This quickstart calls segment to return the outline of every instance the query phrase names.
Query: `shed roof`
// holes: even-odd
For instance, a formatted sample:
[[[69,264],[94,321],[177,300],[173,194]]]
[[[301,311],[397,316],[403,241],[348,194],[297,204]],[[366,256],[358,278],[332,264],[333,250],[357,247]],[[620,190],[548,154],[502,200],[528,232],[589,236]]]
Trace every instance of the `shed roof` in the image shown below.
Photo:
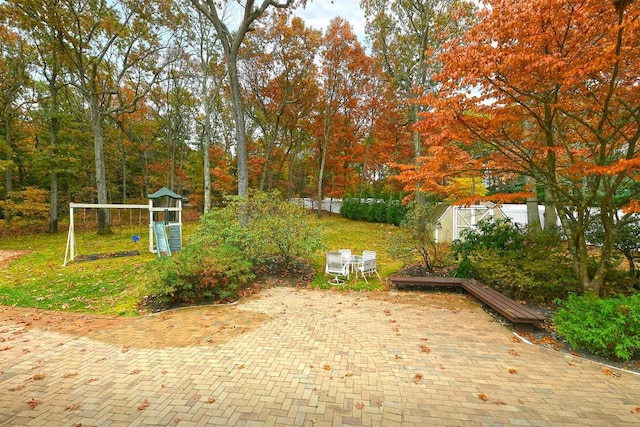
[[[165,187],[162,187],[161,189],[152,194],[147,195],[148,199],[158,199],[162,197],[169,197],[173,199],[182,199],[182,196],[177,194],[174,192]]]

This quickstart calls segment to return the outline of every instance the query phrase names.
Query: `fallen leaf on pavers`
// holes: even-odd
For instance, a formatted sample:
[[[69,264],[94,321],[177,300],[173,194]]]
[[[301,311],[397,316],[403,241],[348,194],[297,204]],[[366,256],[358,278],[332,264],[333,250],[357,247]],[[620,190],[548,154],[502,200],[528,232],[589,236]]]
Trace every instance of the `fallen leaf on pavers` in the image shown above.
[[[423,375],[419,373],[416,373],[414,376],[414,381],[417,385],[420,382],[423,377]]]
[[[517,373],[516,369],[511,368],[510,370],[509,368],[509,373],[511,374],[515,374]]]
[[[27,354],[31,352],[31,350],[29,349],[23,349],[22,352],[23,354]]]
[[[22,384],[20,384],[14,387],[9,388],[8,390],[12,392],[16,391],[20,391],[20,390],[24,389],[25,386]]]
[[[147,398],[145,398],[142,403],[138,406],[138,410],[143,410],[150,406],[150,404]]]
[[[398,320],[390,319],[390,323],[396,323],[397,321]]]
[[[395,332],[399,332],[399,328],[397,327],[396,327],[392,330]]]
[[[41,373],[38,373],[34,375],[29,379],[36,380],[41,380],[45,378],[45,374]]]
[[[390,316],[391,314],[390,310],[388,309],[386,309],[383,311],[385,315]]]
[[[98,380],[97,378],[90,378],[83,383],[85,384],[89,384]]]
[[[515,350],[511,349],[510,351],[509,349],[509,354],[513,356],[519,356],[519,353]]]
[[[347,372],[344,376],[348,378],[348,377],[352,377],[353,375],[353,373],[349,372]]]
[[[122,346],[122,350],[121,348],[122,353],[125,353],[131,350],[131,347],[129,345],[126,345]]]
[[[393,357],[395,357],[395,360],[399,360],[402,359],[402,356],[397,354]]]
[[[141,371],[138,369],[136,369],[130,372],[131,375],[136,375],[140,373]]]
[[[9,346],[4,346],[6,347],[0,348],[0,351],[7,351],[11,349],[13,347]]]
[[[326,363],[323,367],[323,369],[328,371],[331,370],[331,366],[327,364]]]
[[[520,399],[518,399],[518,401],[520,404],[524,404],[524,401]]]
[[[35,409],[35,408],[40,402],[39,400],[35,398],[31,398],[30,400],[26,402],[27,404],[31,409]]]
[[[507,403],[501,400],[497,400],[492,402],[496,405],[506,405]]]
[[[246,367],[244,366],[246,365],[242,364],[238,366],[238,369],[243,369]]]
[[[487,395],[483,393],[480,393],[477,395],[481,400],[486,401],[488,400],[488,396]]]
[[[575,366],[575,364],[570,362],[567,362],[568,366]]]
[[[608,368],[604,368],[602,371],[603,374],[613,377],[620,377],[620,375]]]
[[[76,372],[70,372],[63,375],[63,378],[71,378],[76,376],[79,374]]]
[[[375,402],[377,403],[376,404],[381,407],[383,404],[384,403],[380,400],[379,400]]]
[[[521,338],[518,337],[514,335],[514,336],[511,337],[511,341],[515,342],[516,343],[520,343],[522,342]]]
[[[635,413],[640,414],[640,407],[636,407],[635,410],[632,410],[631,413]]]
[[[425,353],[430,353],[431,349],[427,346],[426,345],[422,345],[421,347],[421,351]]]
[[[165,375],[169,372],[166,370],[164,370],[161,372],[163,376],[164,375]]]
[[[210,398],[204,403],[208,404],[211,404],[216,402],[216,399],[211,397],[212,398]]]
[[[65,409],[69,411],[75,410],[79,409],[79,404],[75,403],[73,404],[68,405]]]
[[[426,341],[430,340],[427,338],[420,338],[420,340]]]
[[[365,406],[363,402],[358,402],[355,404],[355,408],[360,410],[364,408],[364,406]]]

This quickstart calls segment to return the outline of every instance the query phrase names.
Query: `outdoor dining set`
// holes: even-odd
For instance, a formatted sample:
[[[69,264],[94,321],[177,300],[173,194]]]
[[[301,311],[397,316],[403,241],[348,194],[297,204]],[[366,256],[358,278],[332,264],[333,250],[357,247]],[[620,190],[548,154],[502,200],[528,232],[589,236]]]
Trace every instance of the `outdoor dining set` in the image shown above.
[[[368,284],[367,275],[375,274],[380,279],[377,269],[376,251],[364,250],[361,255],[354,255],[350,249],[341,249],[337,251],[331,251],[326,253],[326,259],[325,274],[333,276],[333,279],[329,283],[335,285],[343,284],[345,279],[349,280],[350,274],[354,273],[357,278],[360,273]]]

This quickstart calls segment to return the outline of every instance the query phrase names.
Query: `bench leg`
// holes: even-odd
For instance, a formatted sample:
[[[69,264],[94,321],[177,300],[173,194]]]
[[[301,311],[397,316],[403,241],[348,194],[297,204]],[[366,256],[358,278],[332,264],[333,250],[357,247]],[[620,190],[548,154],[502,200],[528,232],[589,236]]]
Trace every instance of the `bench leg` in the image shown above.
[[[532,333],[534,330],[533,324],[527,323],[515,323],[515,328],[517,332]]]

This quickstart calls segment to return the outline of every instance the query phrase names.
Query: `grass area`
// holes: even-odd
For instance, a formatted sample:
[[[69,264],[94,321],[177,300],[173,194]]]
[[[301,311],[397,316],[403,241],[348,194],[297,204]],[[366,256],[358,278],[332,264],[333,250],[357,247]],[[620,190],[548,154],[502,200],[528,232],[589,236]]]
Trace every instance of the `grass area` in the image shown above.
[[[137,250],[141,251],[139,256],[100,259],[95,261],[73,262],[63,267],[67,234],[63,231],[56,235],[46,234],[21,234],[0,238],[0,248],[11,250],[30,250],[29,254],[0,266],[0,304],[59,310],[117,315],[137,315],[137,303],[147,294],[151,284],[158,279],[162,263],[158,262],[156,255],[148,252],[148,240],[146,230],[136,231],[140,236],[140,242],[132,243],[130,227],[126,227],[114,228],[114,234],[107,236],[98,236],[94,231],[76,232],[77,253],[82,255]],[[378,258],[378,270],[383,280],[379,281],[374,275],[367,285],[362,278],[356,280],[354,276],[341,288],[352,290],[365,290],[384,289],[384,278],[402,267],[401,263],[390,258],[386,251],[388,236],[396,229],[390,225],[348,220],[336,215],[329,215],[313,221],[322,229],[327,250],[350,248],[355,255],[365,250],[376,250]],[[324,251],[318,251],[310,261],[317,273],[312,286],[319,288],[332,288],[324,274]],[[197,221],[184,224],[185,241],[196,231]]]
[[[351,276],[349,281],[339,287],[350,290],[368,290],[385,289],[384,283],[385,277],[403,267],[402,263],[391,258],[387,252],[389,236],[397,230],[395,226],[388,224],[371,223],[346,219],[338,215],[326,215],[321,219],[316,219],[316,223],[322,230],[327,250],[336,250],[344,248],[350,249],[353,254],[361,254],[363,250],[372,250],[377,252],[377,265],[382,281],[378,280],[376,276],[367,277],[368,284],[361,278],[355,279],[355,276]],[[317,273],[312,285],[323,289],[336,287],[328,283],[328,276],[324,276],[325,260],[325,253],[323,251],[316,254],[311,261],[313,266]]]

